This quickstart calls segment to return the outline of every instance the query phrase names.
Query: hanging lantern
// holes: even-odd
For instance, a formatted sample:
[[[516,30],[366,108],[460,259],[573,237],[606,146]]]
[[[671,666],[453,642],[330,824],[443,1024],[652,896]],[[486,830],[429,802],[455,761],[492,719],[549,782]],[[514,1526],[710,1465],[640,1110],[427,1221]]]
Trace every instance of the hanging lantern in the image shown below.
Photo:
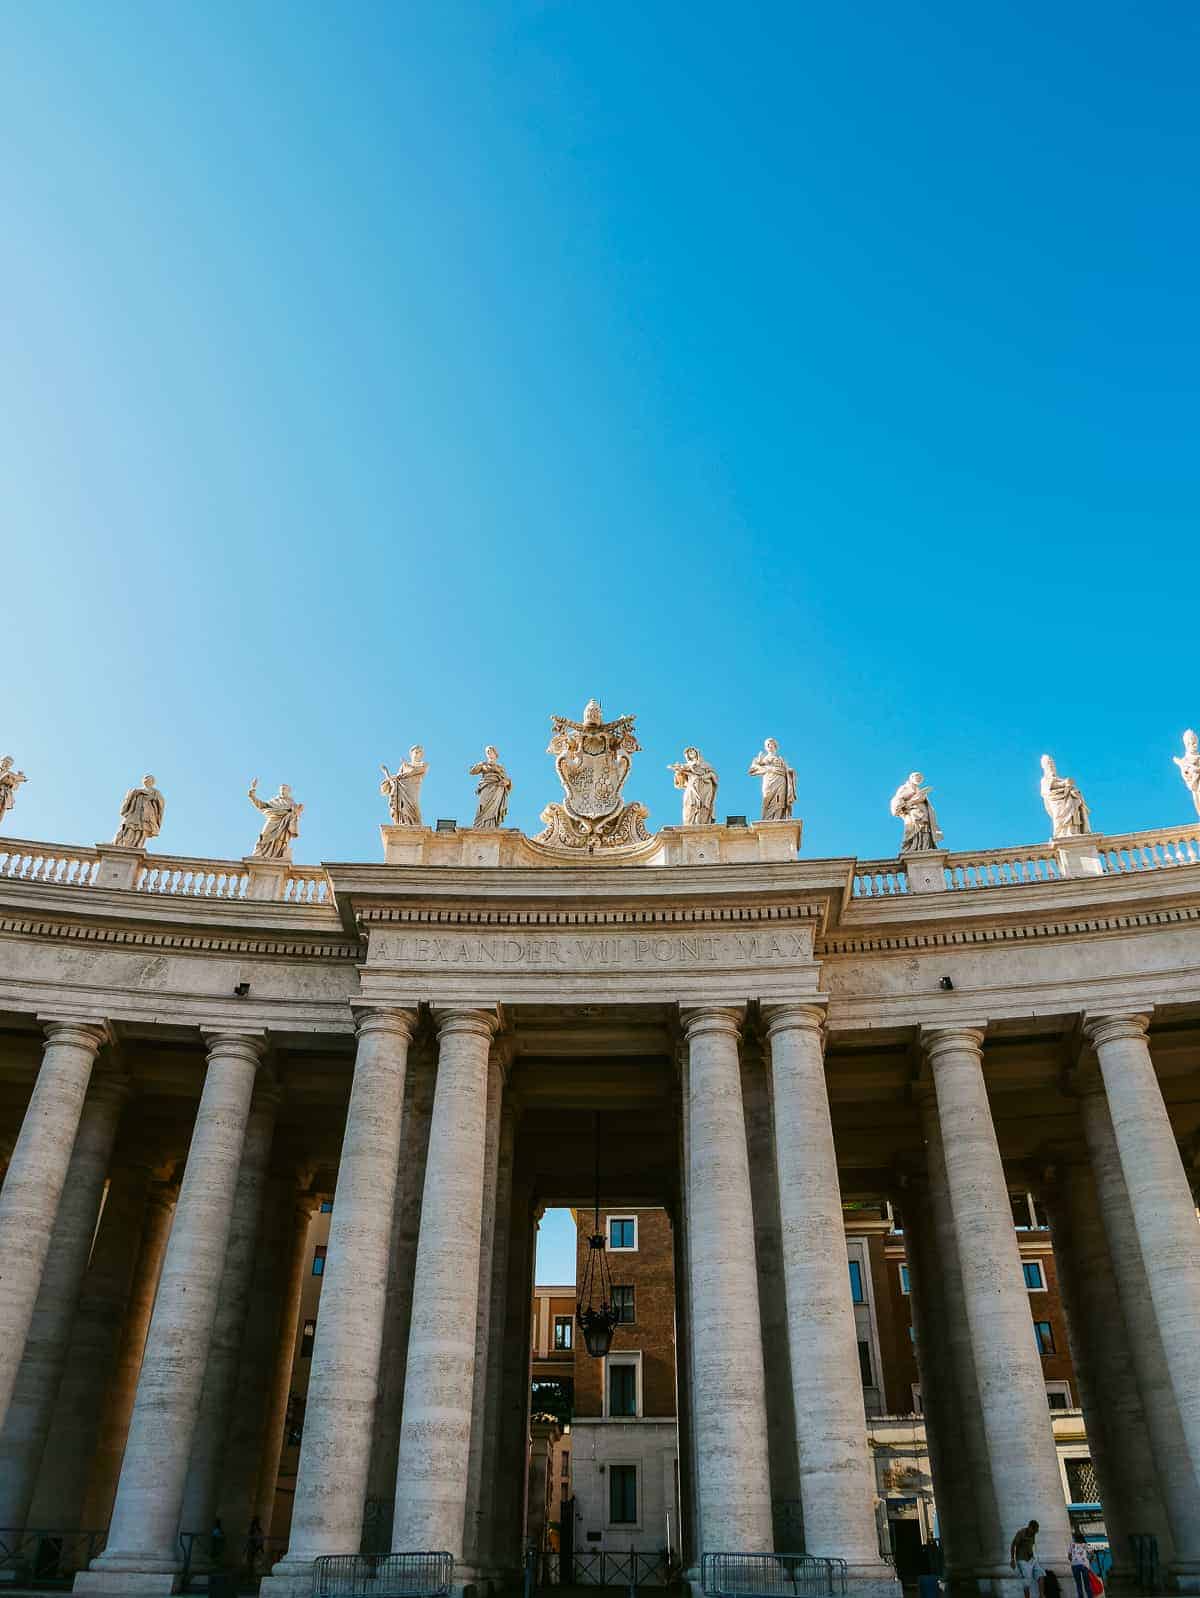
[[[576,1320],[589,1356],[602,1359],[609,1353],[619,1317],[615,1304],[611,1276],[607,1260],[605,1239],[599,1224],[600,1189],[598,1122],[598,1116],[594,1120],[595,1166],[594,1222],[593,1233],[589,1238],[589,1249],[578,1289]]]

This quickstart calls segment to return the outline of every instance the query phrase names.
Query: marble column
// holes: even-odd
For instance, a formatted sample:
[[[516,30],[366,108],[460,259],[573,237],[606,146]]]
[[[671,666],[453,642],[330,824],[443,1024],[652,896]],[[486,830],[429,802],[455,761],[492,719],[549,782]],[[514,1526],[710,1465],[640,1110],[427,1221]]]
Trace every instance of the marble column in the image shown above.
[[[100,1075],[92,1080],[80,1117],[36,1302],[0,1439],[0,1526],[19,1529],[25,1526],[66,1361],[76,1311],[101,1208],[109,1166],[128,1086],[122,1077]]]
[[[336,1187],[308,1390],[288,1552],[261,1586],[263,1598],[307,1594],[311,1589],[313,1561],[320,1555],[358,1553],[377,1393],[408,1055],[417,1016],[411,1009],[364,1010],[358,1022],[356,1059]]]
[[[1084,1031],[1095,1048],[1107,1098],[1118,1156],[1143,1254],[1155,1316],[1194,1473],[1200,1475],[1200,1235],[1195,1202],[1153,1064],[1147,1039],[1148,1017],[1141,1015],[1085,1017]]]
[[[199,1413],[209,1347],[221,1289],[238,1176],[253,1089],[264,1046],[262,1035],[222,1032],[209,1034],[206,1072],[141,1369],[105,1552],[74,1580],[76,1592],[173,1592],[181,1562],[177,1533],[188,1465]]]
[[[1200,1590],[1200,1479],[1193,1468],[1149,1283],[1155,1261],[1148,1267],[1122,1169],[1108,1100],[1098,1073],[1082,1081],[1080,1105],[1084,1134],[1142,1407],[1149,1432],[1159,1492],[1166,1512],[1172,1547],[1160,1545],[1160,1560],[1170,1567],[1174,1583],[1183,1590]]]
[[[705,1549],[769,1551],[773,1544],[765,1390],[752,1202],[739,1064],[740,1010],[706,1006],[683,1012],[688,1047],[689,1137],[688,1204],[696,1453],[699,1468],[697,1490]]]
[[[159,1182],[151,1186],[141,1230],[126,1313],[121,1328],[113,1373],[105,1396],[95,1450],[90,1463],[81,1519],[81,1529],[102,1530],[109,1525],[125,1450],[141,1366],[163,1262],[174,1215],[178,1189],[173,1183]]]
[[[1041,1525],[1039,1552],[1044,1564],[1061,1566],[1071,1535],[1045,1386],[1002,1163],[983,1074],[983,1029],[962,1026],[921,1031],[934,1082],[944,1163],[997,1516],[996,1524],[981,1524],[981,1535],[997,1540],[983,1545],[981,1573],[998,1590],[1022,1585],[1010,1568],[1009,1545],[1016,1530],[1035,1517]]]
[[[818,1007],[795,1004],[764,1007],[771,1064],[791,1372],[806,1553],[846,1560],[853,1585],[898,1591],[894,1574],[881,1558],[875,1512],[874,1466],[867,1440],[863,1394],[844,1235],[843,1213],[824,1062],[822,1011]],[[829,1239],[829,1247],[813,1247],[814,1237]]]
[[[53,1230],[96,1055],[107,1034],[104,1026],[74,1021],[48,1021],[40,1068],[0,1194],[0,1235],[5,1241],[4,1291],[0,1295],[0,1425],[5,1419],[43,1276]]]
[[[270,1534],[284,1433],[304,1281],[309,1259],[308,1240],[317,1199],[314,1195],[300,1194],[291,1209],[291,1229],[286,1258],[286,1272],[267,1386],[267,1400],[252,1512],[257,1515],[266,1534]]]
[[[280,1095],[275,1084],[261,1074],[256,1084],[246,1129],[227,1241],[222,1282],[211,1333],[199,1411],[193,1436],[180,1518],[180,1531],[207,1534],[215,1519],[222,1475],[224,1443],[231,1416],[262,1216],[265,1185]],[[245,1527],[234,1523],[225,1528],[229,1550],[236,1557]],[[193,1563],[198,1569],[207,1564],[207,1538],[202,1536]]]
[[[497,1020],[493,1011],[449,1007],[437,1012],[438,1062],[414,1284],[396,1490],[393,1548],[448,1550],[462,1562],[473,1405],[487,1128],[489,1054]]]
[[[956,1363],[951,1339],[945,1262],[941,1256],[927,1178],[914,1177],[907,1180],[901,1201],[904,1241],[922,1402],[937,1512],[939,1536],[946,1579],[954,1588],[973,1589],[974,1572],[980,1560],[978,1527],[970,1456],[962,1423],[964,1406],[956,1383]]]
[[[1128,1340],[1113,1263],[1107,1245],[1095,1184],[1081,1152],[1074,1161],[1059,1160],[1040,1196],[1048,1212],[1059,1288],[1066,1314],[1072,1363],[1113,1559],[1113,1585],[1133,1579],[1130,1533],[1149,1532],[1158,1537],[1162,1564],[1166,1568],[1171,1552],[1165,1512],[1157,1490],[1154,1456]]]
[[[80,1296],[30,1515],[31,1525],[87,1530],[81,1519],[92,1459],[97,1447],[109,1386],[115,1367],[122,1326],[129,1299],[152,1176],[146,1162],[116,1162],[111,1174],[99,1227]]]

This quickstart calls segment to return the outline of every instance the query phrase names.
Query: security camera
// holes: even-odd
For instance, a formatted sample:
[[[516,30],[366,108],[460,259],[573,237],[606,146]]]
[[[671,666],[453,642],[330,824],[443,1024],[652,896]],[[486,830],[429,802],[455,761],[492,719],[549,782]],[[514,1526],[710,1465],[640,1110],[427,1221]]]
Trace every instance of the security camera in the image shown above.
[[[947,992],[953,990],[954,985],[950,976],[942,976],[939,980],[939,988]]]

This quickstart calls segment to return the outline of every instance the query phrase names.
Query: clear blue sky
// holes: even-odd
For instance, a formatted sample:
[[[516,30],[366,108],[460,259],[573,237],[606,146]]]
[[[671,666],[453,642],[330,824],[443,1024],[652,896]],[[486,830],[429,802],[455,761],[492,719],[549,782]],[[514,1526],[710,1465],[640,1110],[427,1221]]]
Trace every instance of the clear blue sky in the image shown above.
[[[516,777],[512,822],[529,830],[556,787],[545,747],[551,710],[577,716],[589,695],[638,718],[644,748],[629,787],[660,825],[679,816],[665,763],[695,740],[723,774],[719,811],[754,811],[747,761],[770,733],[798,767],[806,853],[882,855],[898,844],[886,799],[914,765],[934,783],[948,843],[962,848],[1045,838],[1036,762],[1045,748],[1083,785],[1100,827],[1115,831],[1185,820],[1191,805],[1169,757],[1200,714],[1197,668],[1199,12],[1190,4],[656,4],[46,3],[6,8],[1,72],[0,453],[5,678],[0,740],[30,775],[6,831],[85,843],[111,835],[121,793],[148,768],[168,794],[163,850],[236,857],[258,832],[244,787],[290,780],[307,806],[298,860],[378,857],[378,765],[422,739],[431,762],[426,814],[471,818],[469,763],[493,739]]]

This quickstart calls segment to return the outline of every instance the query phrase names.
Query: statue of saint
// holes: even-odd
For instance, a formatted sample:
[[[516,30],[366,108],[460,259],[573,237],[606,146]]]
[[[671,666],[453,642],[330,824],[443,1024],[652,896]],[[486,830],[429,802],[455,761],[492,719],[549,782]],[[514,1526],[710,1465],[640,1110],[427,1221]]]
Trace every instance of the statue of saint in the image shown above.
[[[682,825],[713,825],[714,811],[718,782],[717,772],[702,757],[698,749],[690,746],[685,749],[683,762],[670,764],[668,768],[674,773],[674,787],[683,790],[682,813]]]
[[[748,774],[762,778],[762,821],[790,820],[796,799],[796,773],[778,752],[778,742],[773,738],[765,738],[763,750],[753,758]]]
[[[1200,814],[1200,740],[1194,730],[1188,729],[1183,733],[1184,755],[1172,757],[1192,797],[1198,814]]]
[[[923,774],[914,771],[896,791],[890,802],[890,813],[903,821],[904,828],[899,853],[903,854],[937,849],[943,835],[938,826],[934,809],[928,798],[931,789],[923,785]]]
[[[1052,822],[1052,838],[1088,834],[1092,830],[1088,808],[1080,790],[1071,779],[1059,776],[1052,757],[1044,754],[1041,758],[1042,774],[1040,792],[1045,809]]]
[[[512,784],[504,766],[499,762],[498,752],[494,746],[485,746],[485,759],[469,768],[469,774],[480,777],[475,791],[478,798],[478,805],[473,828],[498,828],[502,826],[506,815]]]
[[[155,778],[147,773],[142,780],[142,786],[128,790],[120,811],[120,824],[113,841],[116,847],[143,849],[147,841],[160,833],[165,809],[165,797],[155,786]]]
[[[5,755],[0,760],[0,822],[14,806],[17,788],[27,780],[26,775],[21,771],[15,769],[12,755]]]
[[[281,784],[276,795],[268,800],[261,799],[257,793],[258,777],[252,780],[247,796],[265,818],[252,855],[262,858],[289,861],[291,857],[291,840],[299,835],[299,818],[305,806],[293,800],[290,785]]]
[[[380,766],[384,777],[380,791],[388,800],[389,810],[393,824],[418,827],[422,825],[420,809],[420,790],[423,779],[429,769],[424,757],[422,745],[414,745],[410,749],[407,759],[400,763],[395,773],[390,773],[386,765]]]

